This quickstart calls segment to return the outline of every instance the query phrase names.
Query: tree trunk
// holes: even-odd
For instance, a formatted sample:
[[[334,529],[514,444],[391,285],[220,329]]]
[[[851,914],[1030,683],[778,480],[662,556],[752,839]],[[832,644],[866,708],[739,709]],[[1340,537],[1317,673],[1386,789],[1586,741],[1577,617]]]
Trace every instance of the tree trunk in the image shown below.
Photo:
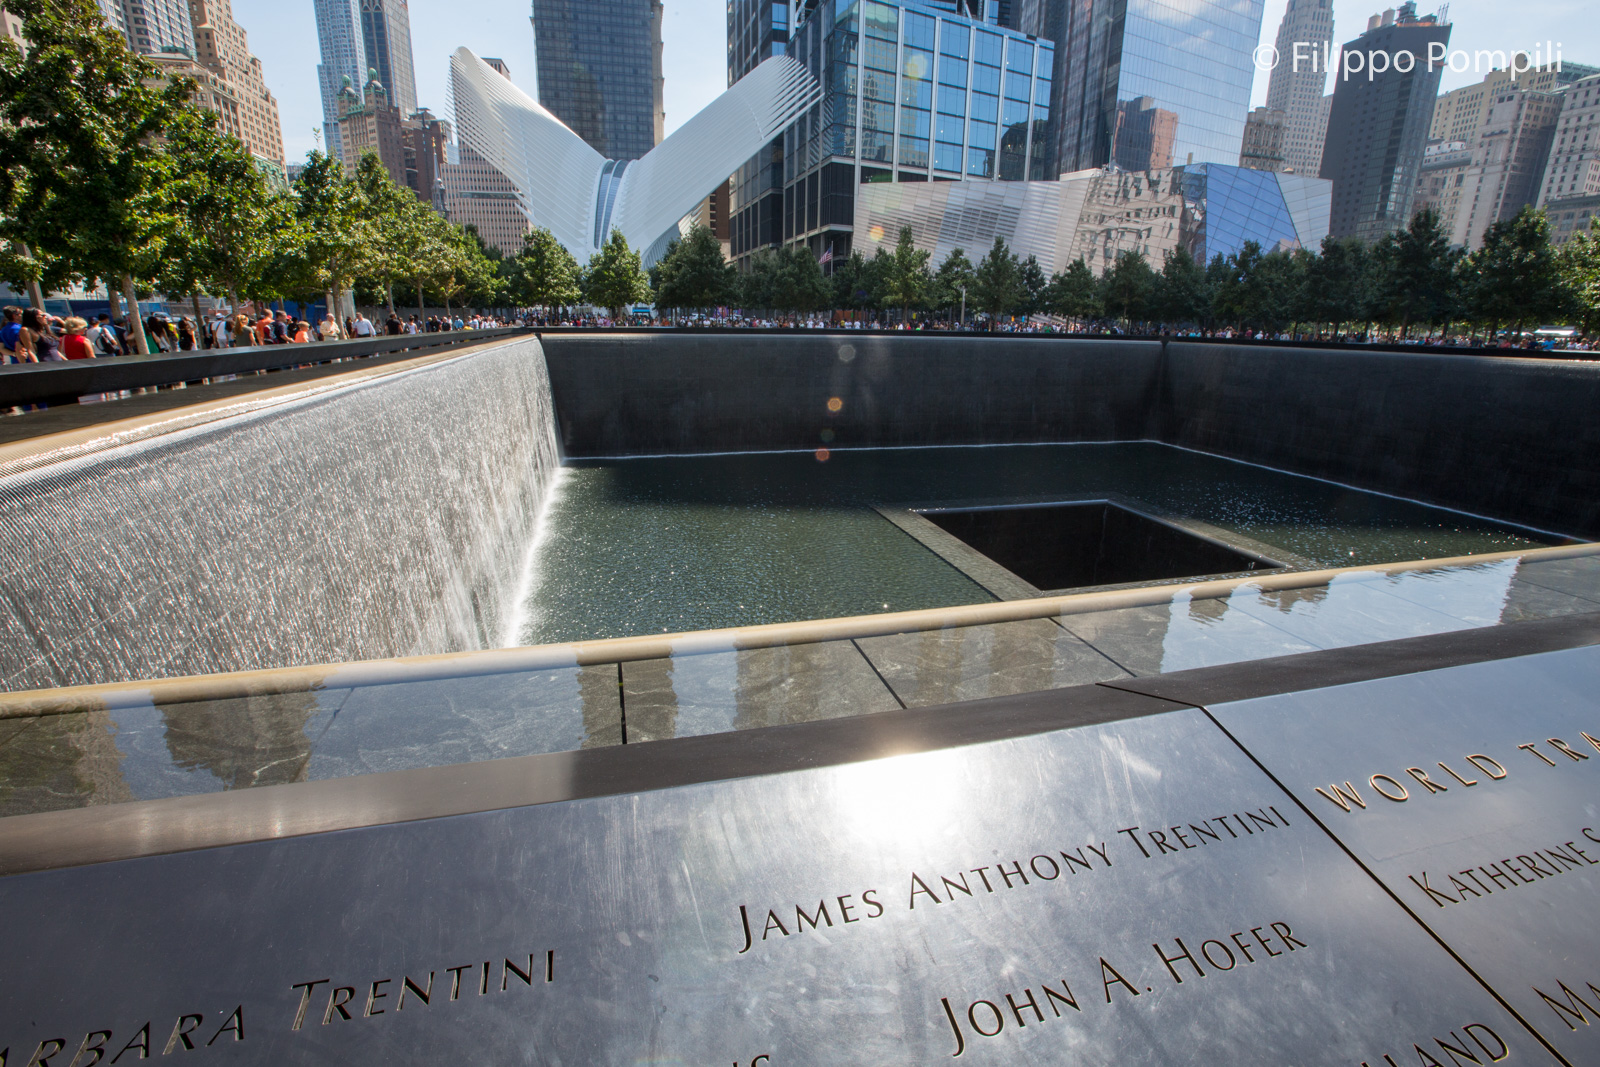
[[[207,330],[201,307],[198,291],[191,292],[191,301],[195,319],[195,341],[197,350],[209,347],[206,336]]]
[[[31,307],[42,312],[44,308],[44,300],[42,288],[36,279],[28,281],[28,290]],[[30,247],[26,243],[17,242],[17,250],[25,257],[31,259],[32,255]]]
[[[391,316],[395,316],[395,310],[393,288],[393,283],[389,282],[386,286],[386,291],[388,311]]]
[[[424,304],[423,284],[419,281],[417,285],[417,304],[419,321],[425,311]]]
[[[108,308],[113,324],[122,317],[122,311],[120,305],[119,298],[114,287],[110,281],[105,282],[107,294],[108,304]]]
[[[133,281],[130,275],[123,274],[121,281],[124,300],[129,308],[128,320],[136,354],[146,357],[151,353],[140,316]]]

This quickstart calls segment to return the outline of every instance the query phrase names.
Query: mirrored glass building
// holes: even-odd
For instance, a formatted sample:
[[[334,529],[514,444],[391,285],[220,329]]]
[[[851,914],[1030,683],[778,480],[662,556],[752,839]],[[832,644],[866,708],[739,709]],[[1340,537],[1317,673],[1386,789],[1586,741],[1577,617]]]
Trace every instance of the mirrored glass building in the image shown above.
[[[659,0],[532,0],[538,101],[603,157],[619,160],[640,159],[662,140],[664,133],[664,86],[661,31],[663,10]]]
[[[1124,251],[1137,251],[1158,269],[1168,252],[1183,247],[1199,262],[1239,252],[1247,241],[1255,241],[1264,251],[1318,248],[1329,227],[1333,183],[1319,178],[1215,164],[1198,164],[1139,173],[1109,169],[1069,176],[1058,181],[875,184],[862,189],[854,212],[859,251],[870,257],[880,245],[893,245],[902,226],[910,226],[917,247],[931,251],[935,265],[959,247],[975,262],[1000,236],[1019,257],[1035,256],[1048,275],[1080,258],[1099,275]]]
[[[1258,43],[1264,10],[1263,0],[1018,0],[1017,25],[1021,30],[1055,42],[1053,104],[1060,125],[1059,152],[1045,177],[1114,164],[1129,170],[1160,169],[1183,164],[1238,162],[1255,70],[1252,53]]]
[[[1008,182],[1053,177],[1049,163],[1054,154],[1050,106],[1055,55],[1051,43],[970,16],[976,9],[963,4],[892,4],[861,0],[822,0],[796,27],[788,51],[819,77],[825,96],[784,134],[781,241],[805,243],[819,258],[831,249],[836,259],[850,253],[854,239],[857,190],[882,183],[941,183],[984,178]]]

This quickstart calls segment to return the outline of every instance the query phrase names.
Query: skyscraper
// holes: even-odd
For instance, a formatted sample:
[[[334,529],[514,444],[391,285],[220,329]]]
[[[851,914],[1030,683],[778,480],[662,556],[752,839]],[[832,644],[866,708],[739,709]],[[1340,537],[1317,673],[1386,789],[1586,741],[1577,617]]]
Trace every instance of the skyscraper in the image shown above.
[[[121,29],[133,50],[142,54],[165,53],[194,55],[195,43],[187,0],[120,0],[122,17]]]
[[[730,251],[736,260],[782,240],[783,138],[778,138],[745,164],[729,179]],[[727,82],[731,86],[770,56],[786,53],[790,36],[790,4],[760,0],[730,0],[727,11]]]
[[[664,110],[661,31],[663,10],[660,0],[532,0],[538,101],[605,158],[628,161],[642,157],[664,137]]]
[[[1315,176],[1320,169],[1326,130],[1326,115],[1322,103],[1327,74],[1327,47],[1331,44],[1333,31],[1331,0],[1290,0],[1276,38],[1277,63],[1269,77],[1266,108],[1284,112],[1283,166],[1298,173]]]
[[[402,118],[409,118],[417,109],[416,86],[407,0],[360,0],[360,25],[367,66],[377,71],[378,78],[387,91],[391,102],[400,112]]]
[[[323,133],[327,154],[334,158],[343,158],[339,128],[339,95],[344,84],[363,85],[367,78],[368,66],[362,32],[360,0],[313,0],[321,59],[318,69],[319,85],[323,107]]]
[[[237,104],[237,123],[238,135],[248,151],[259,158],[273,162],[280,170],[284,164],[283,136],[277,100],[266,86],[261,61],[249,51],[247,33],[233,18],[230,0],[188,0],[188,11],[192,26],[195,56],[204,67],[227,83]]]
[[[1383,52],[1394,58],[1409,52],[1413,58],[1405,71],[1394,61],[1386,71],[1360,77],[1341,78],[1336,82],[1320,174],[1334,182],[1331,233],[1337,237],[1355,236],[1371,242],[1408,224],[1444,65],[1427,63],[1430,45],[1447,46],[1451,27],[1433,15],[1417,17],[1415,3],[1407,1],[1399,10],[1373,16],[1362,36],[1344,46],[1345,53]]]
[[[1154,0],[1018,0],[1017,29],[1055,43],[1052,108],[1059,139],[1052,174],[1101,167],[1130,154],[1142,158],[1143,139],[1128,148],[1115,142],[1120,128],[1132,139],[1148,136],[1139,122],[1121,121],[1127,103],[1148,97],[1148,108],[1176,116],[1171,145],[1171,165],[1211,162],[1233,165],[1239,160],[1255,67],[1251,55],[1259,40],[1264,0],[1186,0],[1181,5]],[[1152,114],[1149,123],[1169,121]]]

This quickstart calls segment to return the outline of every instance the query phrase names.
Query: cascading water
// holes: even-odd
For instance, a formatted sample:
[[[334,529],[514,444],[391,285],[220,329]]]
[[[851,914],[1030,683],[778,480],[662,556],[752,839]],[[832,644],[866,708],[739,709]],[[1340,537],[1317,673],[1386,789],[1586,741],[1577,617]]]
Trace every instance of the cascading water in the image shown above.
[[[0,687],[12,690],[496,647],[505,640],[546,494],[560,470],[549,379],[539,341],[529,338],[341,388],[323,388],[251,412],[0,474]]]

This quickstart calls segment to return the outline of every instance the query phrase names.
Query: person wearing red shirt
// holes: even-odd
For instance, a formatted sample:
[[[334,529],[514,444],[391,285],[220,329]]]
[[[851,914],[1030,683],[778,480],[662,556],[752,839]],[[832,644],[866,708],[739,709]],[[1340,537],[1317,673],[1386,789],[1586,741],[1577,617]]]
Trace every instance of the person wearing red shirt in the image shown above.
[[[96,358],[93,348],[86,338],[87,322],[80,317],[68,317],[63,323],[65,334],[62,340],[62,354],[66,360],[92,359]]]

